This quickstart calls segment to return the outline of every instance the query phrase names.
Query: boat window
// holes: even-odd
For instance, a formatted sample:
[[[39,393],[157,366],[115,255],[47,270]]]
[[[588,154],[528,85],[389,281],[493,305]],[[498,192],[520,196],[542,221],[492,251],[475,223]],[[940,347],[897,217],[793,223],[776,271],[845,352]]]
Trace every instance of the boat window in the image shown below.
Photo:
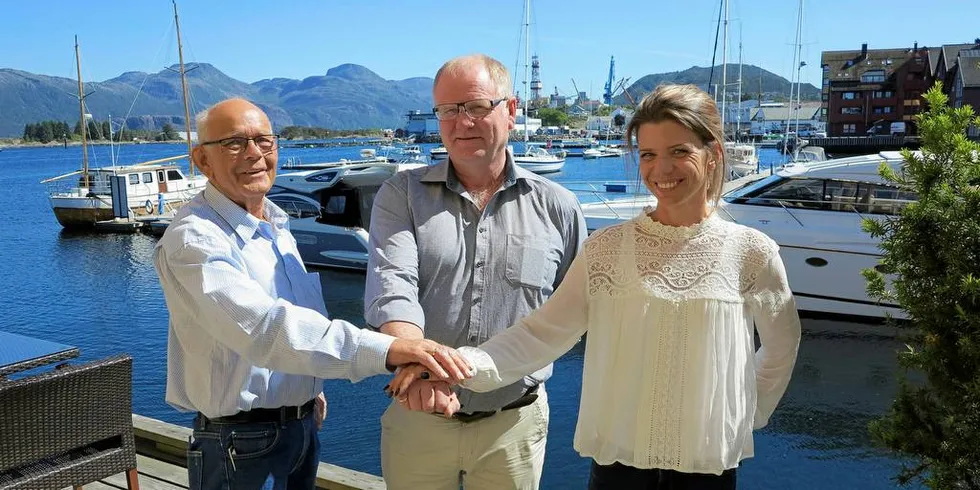
[[[325,224],[347,227],[361,227],[361,212],[357,202],[357,190],[349,188],[331,188],[328,193],[321,195],[321,201],[323,208],[323,212],[318,221]]]
[[[165,172],[162,170],[158,170],[157,173],[158,181],[163,182],[165,182]]]
[[[167,173],[167,180],[170,181],[178,180],[182,180],[183,178],[180,173],[176,170],[168,170]]]
[[[770,206],[781,206],[802,208],[819,209],[824,207],[823,197],[824,193],[824,180],[818,179],[790,178],[746,200],[747,204]]]
[[[153,181],[153,176],[152,172],[146,172],[142,174],[142,177],[143,183],[152,183]]]
[[[868,199],[868,213],[872,214],[895,215],[899,213],[902,209],[910,203],[919,200],[916,193],[902,190],[896,187],[881,185],[875,185],[871,191]]]
[[[380,189],[380,186],[363,186],[359,188],[359,203],[361,208],[362,222],[361,226],[366,230],[370,230],[370,217],[376,195]]]
[[[755,195],[762,190],[769,188],[785,180],[784,177],[777,175],[772,175],[749,183],[741,187],[731,190],[722,197],[727,202],[742,202],[742,198]]]
[[[299,196],[283,195],[271,195],[267,198],[278,206],[292,218],[300,218],[315,217],[319,216],[319,206],[310,200],[304,199]]]
[[[828,204],[828,209],[835,211],[856,211],[860,213],[869,213],[869,201],[874,185],[871,184],[847,181],[828,180],[825,184],[824,191],[824,199]]]
[[[139,184],[140,182],[139,175],[137,174],[129,174],[128,178],[129,182],[129,184]]]

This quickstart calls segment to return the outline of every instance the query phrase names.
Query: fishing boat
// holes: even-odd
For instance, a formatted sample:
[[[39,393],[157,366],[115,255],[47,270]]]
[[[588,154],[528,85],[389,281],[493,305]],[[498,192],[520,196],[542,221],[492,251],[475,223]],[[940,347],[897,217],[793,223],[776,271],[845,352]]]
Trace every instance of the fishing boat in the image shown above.
[[[204,175],[195,175],[193,161],[189,163],[190,175],[185,175],[176,162],[190,156],[192,142],[186,80],[176,3],[174,3],[174,14],[177,36],[186,125],[187,154],[123,166],[115,165],[94,169],[89,168],[84,85],[81,74],[80,47],[76,36],[75,45],[82,156],[82,164],[79,170],[40,181],[47,186],[49,203],[58,222],[66,229],[82,229],[94,227],[97,222],[110,220],[116,217],[157,217],[169,215],[192,198],[205,187],[207,180]],[[113,207],[114,198],[120,202],[119,206]],[[65,180],[76,176],[76,180]]]

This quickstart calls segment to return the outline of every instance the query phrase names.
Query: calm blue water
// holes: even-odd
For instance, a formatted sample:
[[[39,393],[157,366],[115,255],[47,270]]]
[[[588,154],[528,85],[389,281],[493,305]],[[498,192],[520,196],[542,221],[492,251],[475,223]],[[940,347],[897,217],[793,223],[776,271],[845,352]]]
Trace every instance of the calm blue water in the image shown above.
[[[167,314],[150,256],[156,239],[143,235],[64,234],[51,213],[40,179],[76,170],[80,156],[78,148],[6,149],[0,153],[0,204],[6,217],[0,229],[0,289],[3,293],[0,329],[81,347],[83,361],[123,352],[134,356],[134,410],[139,414],[187,426],[191,418],[172,409],[164,403]],[[902,347],[884,327],[805,319],[801,355],[790,388],[769,427],[756,433],[756,457],[745,462],[740,471],[741,489],[885,489],[897,486],[890,480],[900,462],[870,444],[866,428],[869,419],[886,411],[895,388],[895,351]],[[388,401],[380,389],[386,379],[378,377],[356,384],[331,380],[326,387],[330,412],[320,438],[323,443],[321,460],[379,475],[379,418]],[[548,384],[552,415],[543,485],[547,489],[585,488],[589,463],[570,448],[580,393],[582,350],[578,347],[556,362],[554,378]],[[363,274],[321,270],[328,307],[334,315],[360,323]],[[621,159],[584,160],[570,157],[564,171],[551,177],[561,182],[621,180],[627,176]],[[149,144],[122,148],[122,164],[179,154],[185,147],[169,144]],[[297,157],[305,163],[357,157],[357,148],[334,149],[283,149],[281,158]],[[94,164],[103,165],[109,162],[107,147],[98,147]],[[777,156],[763,153],[765,162]]]

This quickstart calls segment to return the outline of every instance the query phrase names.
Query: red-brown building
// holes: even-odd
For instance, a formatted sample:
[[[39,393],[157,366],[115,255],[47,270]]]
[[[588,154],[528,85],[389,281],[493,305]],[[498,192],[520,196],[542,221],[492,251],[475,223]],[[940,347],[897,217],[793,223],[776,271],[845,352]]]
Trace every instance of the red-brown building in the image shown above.
[[[913,117],[921,108],[921,96],[931,85],[933,76],[929,49],[915,45],[907,48],[869,50],[866,43],[860,50],[838,51],[824,51],[821,57],[823,76],[822,94],[823,116],[827,122],[828,136],[863,136],[869,134],[889,134],[903,131],[907,135],[917,134]]]
[[[933,78],[943,82],[943,90],[949,97],[951,106],[958,107],[965,105],[971,105],[975,114],[980,114],[980,37],[972,43],[945,45],[935,49],[936,64],[933,68]],[[971,137],[980,137],[980,129],[973,125],[968,132]]]

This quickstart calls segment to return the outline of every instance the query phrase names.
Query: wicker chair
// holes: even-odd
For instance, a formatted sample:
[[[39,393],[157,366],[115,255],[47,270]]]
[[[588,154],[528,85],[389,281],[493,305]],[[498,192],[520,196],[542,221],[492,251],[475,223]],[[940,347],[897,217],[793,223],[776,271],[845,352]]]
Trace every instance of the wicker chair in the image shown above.
[[[81,486],[126,471],[128,489],[138,490],[137,465],[132,422],[132,359],[128,356],[116,356],[82,365],[71,366],[16,380],[0,381],[0,490],[50,490],[72,486],[79,490]]]

